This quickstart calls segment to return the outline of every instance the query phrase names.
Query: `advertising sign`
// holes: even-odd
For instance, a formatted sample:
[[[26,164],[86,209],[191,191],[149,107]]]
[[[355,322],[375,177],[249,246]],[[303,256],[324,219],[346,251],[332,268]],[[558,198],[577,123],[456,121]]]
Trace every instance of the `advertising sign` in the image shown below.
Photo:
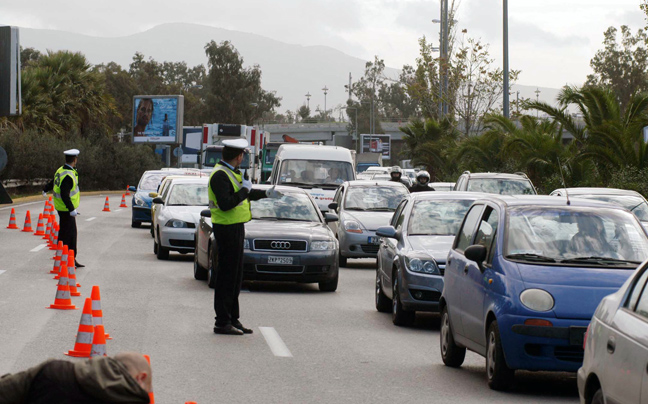
[[[381,153],[384,159],[390,159],[391,143],[391,135],[385,134],[376,134],[372,135],[368,134],[361,134],[362,149],[362,153]]]
[[[183,112],[184,114],[183,105],[184,97],[177,95],[162,95],[152,96],[141,95],[133,97],[133,143],[158,143],[171,144],[182,143]]]

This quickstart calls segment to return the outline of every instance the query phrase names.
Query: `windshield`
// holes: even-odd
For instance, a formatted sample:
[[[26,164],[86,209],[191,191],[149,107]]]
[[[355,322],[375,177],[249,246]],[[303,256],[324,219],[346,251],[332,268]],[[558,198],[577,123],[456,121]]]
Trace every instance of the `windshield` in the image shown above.
[[[168,172],[170,173],[149,173],[144,175],[140,181],[138,188],[141,191],[156,191],[162,180],[167,176],[174,173]]]
[[[206,206],[209,204],[208,193],[208,187],[206,183],[204,184],[175,184],[172,188],[166,204],[168,206]]]
[[[635,217],[625,212],[599,208],[575,208],[521,207],[510,209],[506,231],[507,242],[504,254],[508,257],[536,261],[573,263],[578,260],[586,261],[595,257],[639,263],[648,258],[648,239]]]
[[[278,149],[266,149],[265,158],[264,164],[267,165],[271,166],[275,163],[274,162]]]
[[[344,208],[350,210],[394,211],[403,198],[407,196],[408,192],[404,187],[374,186],[355,186],[349,188],[346,194]]]
[[[431,185],[435,190],[436,191],[452,191],[454,187],[453,185]]]
[[[648,205],[642,197],[630,195],[575,195],[576,198],[592,199],[612,203],[621,206],[633,212],[640,221],[648,221]]]
[[[217,163],[221,161],[222,157],[222,149],[207,149],[205,153],[205,160],[203,165],[206,167],[214,167]],[[245,155],[241,164],[239,168],[245,169],[249,168],[249,153],[246,149]]]
[[[284,160],[281,167],[279,184],[289,184],[294,183],[306,185],[328,184],[329,185],[339,185],[346,181],[354,180],[352,164],[346,162],[338,161],[302,160]]]
[[[409,227],[408,231],[409,235],[456,235],[466,213],[474,201],[472,200],[425,200],[423,201],[417,201],[413,207],[409,222]]]
[[[494,194],[509,195],[535,195],[536,192],[529,180],[486,178],[470,178],[467,188],[467,191],[472,192],[478,192]]]
[[[266,198],[255,201],[251,201],[251,211],[253,219],[266,220],[286,220],[315,222],[320,222],[320,218],[315,207],[308,196],[304,194],[286,193],[279,199]]]

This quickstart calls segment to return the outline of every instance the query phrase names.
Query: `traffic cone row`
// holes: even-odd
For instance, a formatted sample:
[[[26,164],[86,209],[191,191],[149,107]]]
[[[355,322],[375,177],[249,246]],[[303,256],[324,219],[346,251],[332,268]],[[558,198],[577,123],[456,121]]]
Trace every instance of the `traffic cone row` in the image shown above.
[[[109,205],[109,198],[107,195],[105,202],[104,207],[102,211],[105,212],[111,212]]]
[[[121,202],[119,206],[121,208],[127,208],[128,206],[126,204],[125,198],[125,194],[123,194],[122,197]]]

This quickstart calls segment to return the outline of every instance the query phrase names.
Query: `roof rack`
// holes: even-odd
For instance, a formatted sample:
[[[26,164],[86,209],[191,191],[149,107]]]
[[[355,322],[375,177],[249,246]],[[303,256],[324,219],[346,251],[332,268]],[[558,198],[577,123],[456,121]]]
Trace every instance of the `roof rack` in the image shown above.
[[[525,174],[527,173],[521,172],[515,172],[514,174],[522,176],[526,178],[527,178],[529,177]]]
[[[462,175],[466,174],[470,175],[471,173],[471,172],[467,170],[463,172]]]

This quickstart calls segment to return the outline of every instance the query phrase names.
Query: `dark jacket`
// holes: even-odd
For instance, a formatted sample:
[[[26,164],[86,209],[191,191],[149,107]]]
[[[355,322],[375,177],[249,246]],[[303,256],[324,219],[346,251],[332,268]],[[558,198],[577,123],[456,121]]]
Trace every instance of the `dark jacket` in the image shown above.
[[[68,212],[71,212],[75,209],[71,201],[70,195],[73,185],[73,180],[70,176],[66,176],[61,183],[60,187],[61,191],[61,198],[68,210]],[[54,181],[53,179],[45,185],[43,189],[44,193],[53,190],[54,185]],[[65,163],[64,167],[74,171],[77,170]]]
[[[50,360],[41,364],[19,373],[2,376],[0,380],[0,404],[37,404],[54,403],[58,404],[123,403],[149,403],[149,395],[133,378],[122,363],[112,358],[104,357],[100,357],[76,363],[60,360]]]
[[[410,193],[421,192],[435,191],[435,189],[428,184],[423,185],[418,183],[409,188]]]
[[[235,192],[229,176],[223,171],[216,172],[211,178],[209,185],[216,198],[219,210],[226,211],[233,209],[235,207],[245,199],[258,200],[266,197],[265,191],[261,190],[256,190],[248,191],[247,188],[242,188],[237,192]],[[223,165],[220,161],[218,164]]]

